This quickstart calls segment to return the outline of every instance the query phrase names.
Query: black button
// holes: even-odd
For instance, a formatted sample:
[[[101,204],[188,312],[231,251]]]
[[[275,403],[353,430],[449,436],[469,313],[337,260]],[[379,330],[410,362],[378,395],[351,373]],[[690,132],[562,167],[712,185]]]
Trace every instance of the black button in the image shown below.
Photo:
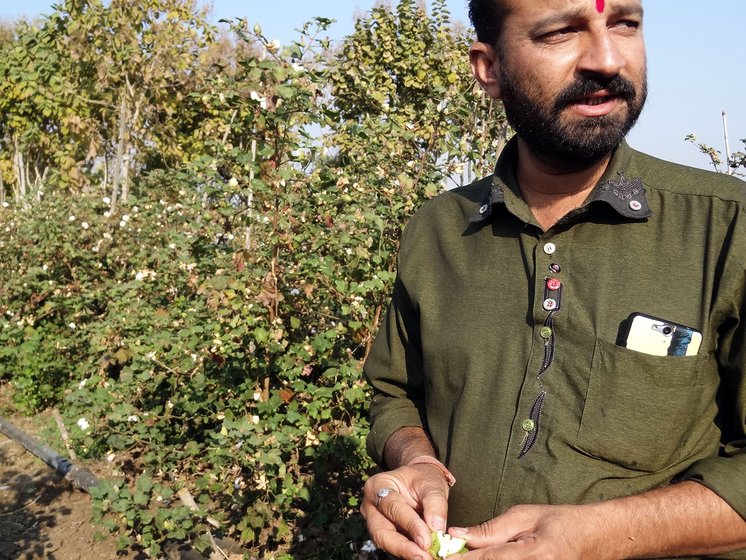
[[[555,263],[551,263],[549,266],[549,270],[553,273],[557,273],[561,272],[561,268],[559,264]]]

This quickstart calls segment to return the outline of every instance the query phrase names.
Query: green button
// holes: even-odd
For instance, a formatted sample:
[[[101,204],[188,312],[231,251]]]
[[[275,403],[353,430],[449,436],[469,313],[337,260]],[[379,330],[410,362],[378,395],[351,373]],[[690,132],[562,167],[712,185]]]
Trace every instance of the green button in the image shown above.
[[[552,329],[549,327],[542,327],[539,332],[540,336],[544,339],[549,339],[552,335]]]
[[[532,419],[527,419],[522,422],[522,427],[524,431],[529,432],[533,431],[535,427],[535,423]]]

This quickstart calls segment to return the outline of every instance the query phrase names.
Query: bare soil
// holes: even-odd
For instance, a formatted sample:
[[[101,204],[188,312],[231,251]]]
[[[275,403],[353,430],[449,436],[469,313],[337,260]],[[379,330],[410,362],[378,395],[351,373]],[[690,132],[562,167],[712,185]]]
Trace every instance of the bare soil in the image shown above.
[[[51,468],[13,440],[0,433],[0,560],[83,560],[134,559],[134,556],[118,556],[114,542],[101,528],[94,527],[91,522],[91,497],[86,493],[78,490]],[[3,416],[17,427],[48,444],[38,437],[39,426],[46,419],[42,416],[33,419]],[[94,465],[87,465],[98,477],[106,474]]]

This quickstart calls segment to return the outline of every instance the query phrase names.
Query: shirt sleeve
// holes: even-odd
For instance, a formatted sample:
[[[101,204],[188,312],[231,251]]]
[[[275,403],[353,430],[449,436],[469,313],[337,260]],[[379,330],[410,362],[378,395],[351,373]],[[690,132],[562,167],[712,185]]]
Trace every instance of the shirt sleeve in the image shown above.
[[[721,433],[721,441],[717,454],[694,463],[675,479],[697,481],[715,492],[746,520],[746,304],[744,290],[746,283],[746,253],[742,247],[746,235],[745,220],[741,219],[733,228],[734,233],[731,243],[733,252],[738,253],[738,258],[730,258],[721,277],[731,307],[724,315],[728,318],[721,322],[716,355],[720,377],[720,386],[717,397],[718,415],[715,421]]]
[[[424,383],[418,314],[408,295],[400,277],[396,278],[391,302],[364,367],[366,377],[374,392],[370,410],[371,427],[367,442],[368,452],[376,463],[384,465],[383,450],[388,437],[400,428],[413,426],[424,427]]]
[[[743,376],[740,372],[739,375],[723,379],[721,390],[720,407],[722,441],[717,455],[695,462],[679,476],[676,480],[694,480],[706,486],[717,494],[746,520],[746,440],[744,422],[746,415],[746,389]],[[739,343],[743,349],[744,340]]]

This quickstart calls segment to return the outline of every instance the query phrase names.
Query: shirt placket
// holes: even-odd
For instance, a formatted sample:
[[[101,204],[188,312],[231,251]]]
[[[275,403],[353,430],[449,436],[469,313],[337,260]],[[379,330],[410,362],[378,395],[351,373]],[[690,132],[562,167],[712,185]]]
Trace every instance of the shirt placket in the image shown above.
[[[540,346],[540,352],[533,353],[538,361],[530,364],[537,383],[530,386],[537,387],[537,393],[534,397],[528,410],[520,410],[524,417],[519,426],[524,433],[517,458],[521,459],[532,451],[541,433],[542,425],[542,412],[548,397],[543,379],[551,371],[557,348],[557,338],[554,326],[555,315],[561,311],[562,306],[563,284],[560,276],[562,268],[558,258],[558,247],[555,242],[544,239],[539,241],[539,249],[536,253],[537,286],[535,291],[537,300],[534,315],[534,335]],[[526,394],[526,400],[531,397]]]

